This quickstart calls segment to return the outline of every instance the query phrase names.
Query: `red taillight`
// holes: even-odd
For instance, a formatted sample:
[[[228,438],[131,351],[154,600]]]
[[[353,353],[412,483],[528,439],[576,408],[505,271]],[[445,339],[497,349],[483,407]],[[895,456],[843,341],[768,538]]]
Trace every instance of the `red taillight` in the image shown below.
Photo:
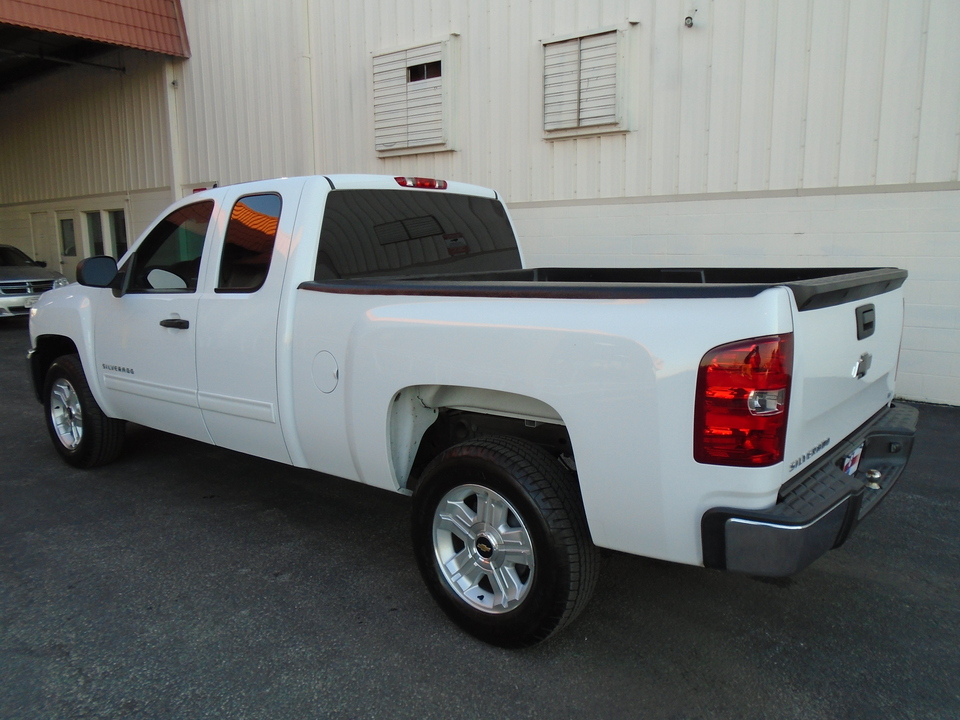
[[[701,463],[750,467],[768,466],[782,461],[784,448],[793,359],[792,333],[740,341],[712,349],[701,360],[698,376],[695,415],[694,459]]]
[[[426,189],[447,189],[447,182],[444,180],[439,180],[430,178],[416,177],[409,177],[399,176],[394,178],[400,186]]]

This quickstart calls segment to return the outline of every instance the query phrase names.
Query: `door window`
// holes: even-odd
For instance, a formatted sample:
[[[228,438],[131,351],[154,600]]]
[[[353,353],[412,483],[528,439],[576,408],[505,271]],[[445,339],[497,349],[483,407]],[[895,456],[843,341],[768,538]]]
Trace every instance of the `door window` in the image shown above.
[[[215,292],[254,292],[263,285],[268,272],[276,238],[281,206],[281,197],[275,194],[260,194],[240,198],[234,206],[226,231],[218,284]]]
[[[168,215],[152,230],[129,262],[131,275],[127,292],[196,292],[203,245],[215,202],[208,200],[181,207]]]
[[[76,256],[76,246],[74,228],[74,222],[72,218],[62,218],[59,220],[60,228],[61,254],[66,257]]]

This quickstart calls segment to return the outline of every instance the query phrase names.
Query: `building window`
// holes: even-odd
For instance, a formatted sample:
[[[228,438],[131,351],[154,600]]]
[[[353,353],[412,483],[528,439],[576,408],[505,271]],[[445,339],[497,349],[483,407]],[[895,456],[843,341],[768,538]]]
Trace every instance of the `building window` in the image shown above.
[[[411,66],[407,68],[408,72],[408,82],[412,83],[414,82],[441,77],[442,73],[442,62],[438,60],[432,62]]]
[[[103,231],[101,213],[98,211],[86,213],[87,229],[92,255],[97,256],[104,255]]]
[[[376,150],[381,153],[390,154],[400,151],[426,152],[451,149],[449,141],[447,85],[451,82],[448,63],[444,58],[447,43],[435,43],[430,45],[373,56],[373,77],[375,144]]]
[[[618,101],[618,31],[613,31],[544,44],[544,131],[572,130],[608,125],[616,126],[620,123]]]
[[[108,211],[109,219],[109,224],[111,229],[114,246],[114,256],[118,259],[122,257],[126,252],[128,248],[124,211],[121,209]]]

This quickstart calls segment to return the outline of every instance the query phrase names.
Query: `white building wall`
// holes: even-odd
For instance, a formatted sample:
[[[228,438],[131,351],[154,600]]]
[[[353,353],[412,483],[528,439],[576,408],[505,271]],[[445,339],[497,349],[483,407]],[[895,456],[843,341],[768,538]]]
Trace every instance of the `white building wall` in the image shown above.
[[[176,99],[183,171],[174,184],[189,187],[217,182],[222,185],[274,177],[314,173],[314,158],[310,146],[311,84],[321,93],[323,74],[335,68],[312,62],[305,44],[307,15],[316,11],[316,3],[299,0],[262,2],[253,0],[188,0],[182,3],[192,54],[190,60],[178,66]],[[328,1],[319,5],[332,6]]]
[[[950,0],[731,0],[698,2],[692,28],[683,25],[691,5],[677,0],[537,1],[521,3],[429,1],[331,1],[298,5],[308,35],[292,33],[286,40],[305,43],[311,61],[315,149],[319,171],[403,172],[458,177],[496,186],[512,202],[900,184],[957,181],[960,150],[960,47],[949,31],[960,23],[960,4]],[[378,158],[373,141],[372,54],[453,37],[460,55],[456,118],[458,151]],[[545,140],[542,125],[542,41],[614,27],[624,31],[625,109],[632,131],[564,140]],[[290,72],[280,83],[297,83],[303,75]],[[207,9],[224,3],[201,3]]]

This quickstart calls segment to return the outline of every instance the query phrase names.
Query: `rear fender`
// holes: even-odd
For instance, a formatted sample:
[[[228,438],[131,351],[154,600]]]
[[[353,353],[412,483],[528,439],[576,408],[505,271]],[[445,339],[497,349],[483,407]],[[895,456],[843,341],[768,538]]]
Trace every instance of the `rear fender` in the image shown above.
[[[394,479],[398,488],[409,490],[411,474],[426,431],[433,425],[444,410],[457,410],[519,421],[532,428],[542,423],[563,426],[562,418],[551,406],[535,398],[501,391],[472,387],[437,385],[419,385],[405,388],[394,395],[388,416],[389,453]]]

